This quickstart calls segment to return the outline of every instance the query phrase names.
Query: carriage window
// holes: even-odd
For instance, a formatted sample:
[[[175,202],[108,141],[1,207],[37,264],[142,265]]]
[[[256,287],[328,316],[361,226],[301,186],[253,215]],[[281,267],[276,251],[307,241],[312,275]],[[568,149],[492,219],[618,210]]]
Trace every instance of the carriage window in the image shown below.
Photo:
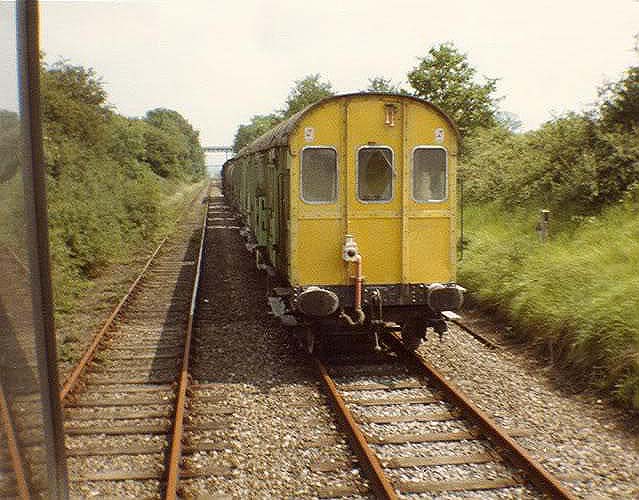
[[[447,154],[445,150],[441,148],[417,148],[413,154],[413,198],[419,202],[436,202],[445,200],[447,196]]]
[[[314,203],[328,203],[336,201],[337,197],[337,155],[335,150],[331,148],[306,148],[302,151],[301,172],[301,184],[302,198],[305,202]]]
[[[357,193],[359,201],[370,202],[386,202],[392,200],[393,188],[393,156],[391,148],[381,147],[366,147],[358,150],[358,163],[357,168],[358,182]]]

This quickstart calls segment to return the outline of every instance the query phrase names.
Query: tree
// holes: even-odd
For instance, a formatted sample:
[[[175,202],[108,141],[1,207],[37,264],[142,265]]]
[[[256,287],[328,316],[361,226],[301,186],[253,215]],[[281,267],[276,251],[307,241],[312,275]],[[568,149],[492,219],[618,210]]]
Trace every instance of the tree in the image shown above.
[[[199,141],[199,134],[181,114],[173,110],[161,108],[148,111],[144,119],[148,124],[164,132],[164,140],[160,139],[161,134],[146,134],[155,146],[167,147],[173,150],[171,154],[176,156],[167,163],[176,161],[185,173],[190,174],[194,177],[200,177],[204,174],[205,168],[204,154]]]
[[[288,96],[285,109],[268,114],[253,116],[248,124],[243,124],[238,127],[234,138],[233,149],[236,153],[241,149],[275,126],[282,121],[288,118],[310,105],[326,97],[334,95],[331,82],[322,82],[320,74],[315,74],[296,81]]]
[[[479,83],[477,71],[468,62],[466,54],[460,53],[452,43],[444,43],[430,49],[426,57],[420,59],[419,63],[413,70],[408,73],[408,80],[416,95],[442,108],[457,124],[464,136],[478,127],[491,127],[496,125],[497,99],[494,94],[496,90],[496,79],[484,78],[484,83]]]
[[[366,90],[368,92],[398,93],[403,93],[399,88],[399,87],[393,84],[391,79],[387,79],[381,76],[376,76],[368,80],[369,84]]]
[[[14,176],[20,165],[21,159],[21,146],[22,140],[19,116],[15,112],[11,112],[0,108],[0,184],[6,181]]]
[[[234,138],[233,149],[236,153],[241,149],[272,128],[282,120],[282,116],[276,113],[272,113],[267,115],[256,115],[252,117],[249,124],[243,124],[239,126]]]
[[[603,123],[608,126],[620,126],[622,129],[629,130],[639,125],[639,66],[635,66],[628,69],[624,78],[617,82],[611,83],[606,86],[600,91],[600,95],[605,99],[601,106],[601,115]]]
[[[518,115],[514,113],[506,111],[500,111],[496,113],[496,120],[498,125],[508,131],[514,133],[518,132],[522,128],[522,123]]]
[[[283,117],[287,118],[300,111],[310,105],[324,98],[335,94],[331,82],[322,82],[320,73],[309,75],[302,79],[295,82],[294,86],[289,93],[286,103],[286,107],[282,112]]]
[[[54,140],[60,137],[73,138],[88,146],[94,146],[101,143],[105,133],[104,129],[113,112],[107,104],[107,94],[103,87],[102,79],[91,68],[87,69],[81,66],[72,65],[65,61],[59,61],[49,66],[43,65],[41,73],[41,87],[42,115],[45,139],[48,137]]]

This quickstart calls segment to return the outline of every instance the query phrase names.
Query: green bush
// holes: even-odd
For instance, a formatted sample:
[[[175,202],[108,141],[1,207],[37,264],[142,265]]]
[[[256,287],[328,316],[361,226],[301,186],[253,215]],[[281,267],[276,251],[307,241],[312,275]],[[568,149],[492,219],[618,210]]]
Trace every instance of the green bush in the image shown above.
[[[462,169],[466,198],[473,201],[487,202],[497,200],[506,208],[522,206],[541,206],[574,215],[585,215],[597,213],[604,207],[621,199],[629,186],[639,181],[639,128],[626,132],[604,132],[597,121],[588,116],[571,114],[544,124],[540,129],[522,134],[514,134],[501,128],[482,129],[467,140]]]
[[[168,202],[182,187],[185,181],[198,181],[204,176],[204,158],[197,133],[179,113],[169,110],[153,110],[143,119],[132,119],[116,114],[107,104],[107,97],[100,80],[92,70],[60,62],[42,69],[42,109],[45,156],[48,178],[48,197],[53,281],[57,313],[68,310],[76,297],[90,286],[90,280],[98,276],[110,263],[126,261],[165,227],[165,220],[173,211]]]
[[[543,347],[553,361],[570,367],[577,375],[613,392],[618,399],[639,409],[639,310],[636,306],[636,293],[639,288],[639,120],[639,67],[632,67],[621,81],[608,85],[602,93],[603,100],[596,112],[579,114],[571,113],[547,122],[536,130],[517,135],[502,127],[476,130],[466,141],[461,171],[467,200],[471,205],[466,210],[465,258],[461,265],[460,279],[472,292],[480,306],[497,312],[508,319],[518,334]],[[535,232],[540,207],[552,210],[551,240],[542,245]]]

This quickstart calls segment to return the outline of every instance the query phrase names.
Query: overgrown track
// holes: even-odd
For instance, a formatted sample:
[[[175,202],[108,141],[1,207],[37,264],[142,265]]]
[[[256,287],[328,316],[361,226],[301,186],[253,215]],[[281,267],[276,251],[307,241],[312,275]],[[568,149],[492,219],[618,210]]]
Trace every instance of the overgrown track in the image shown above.
[[[83,358],[83,365],[76,368],[62,390],[67,440],[67,452],[72,496],[157,497],[168,492],[169,471],[180,461],[182,446],[170,446],[171,436],[182,428],[182,420],[176,421],[183,408],[188,353],[184,348],[188,345],[194,309],[206,216],[198,204],[183,216],[176,232],[158,248]],[[205,202],[207,193],[202,192],[195,201]]]
[[[539,465],[513,438],[527,434],[526,430],[512,429],[508,432],[501,428],[417,354],[405,352],[396,333],[383,339],[388,351],[378,355],[343,355],[322,360],[313,358],[319,376],[367,476],[376,497],[393,499],[406,494],[444,495],[482,491],[482,498],[535,498],[541,494],[556,498],[570,499],[575,498],[562,484]]]

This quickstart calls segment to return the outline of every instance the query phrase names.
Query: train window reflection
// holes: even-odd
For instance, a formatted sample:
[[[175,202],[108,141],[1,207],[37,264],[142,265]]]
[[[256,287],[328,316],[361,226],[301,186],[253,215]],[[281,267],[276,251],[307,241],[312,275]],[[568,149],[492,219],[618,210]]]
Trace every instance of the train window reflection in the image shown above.
[[[303,201],[310,203],[328,203],[335,202],[337,198],[337,155],[335,149],[326,147],[313,147],[311,148],[306,148],[302,151],[301,172],[301,193]]]
[[[392,200],[393,186],[393,153],[391,149],[386,147],[365,147],[358,150],[357,182],[358,200],[366,202],[386,202]]]
[[[447,154],[445,149],[441,148],[416,148],[413,154],[413,198],[419,202],[437,202],[445,200],[447,195]]]

